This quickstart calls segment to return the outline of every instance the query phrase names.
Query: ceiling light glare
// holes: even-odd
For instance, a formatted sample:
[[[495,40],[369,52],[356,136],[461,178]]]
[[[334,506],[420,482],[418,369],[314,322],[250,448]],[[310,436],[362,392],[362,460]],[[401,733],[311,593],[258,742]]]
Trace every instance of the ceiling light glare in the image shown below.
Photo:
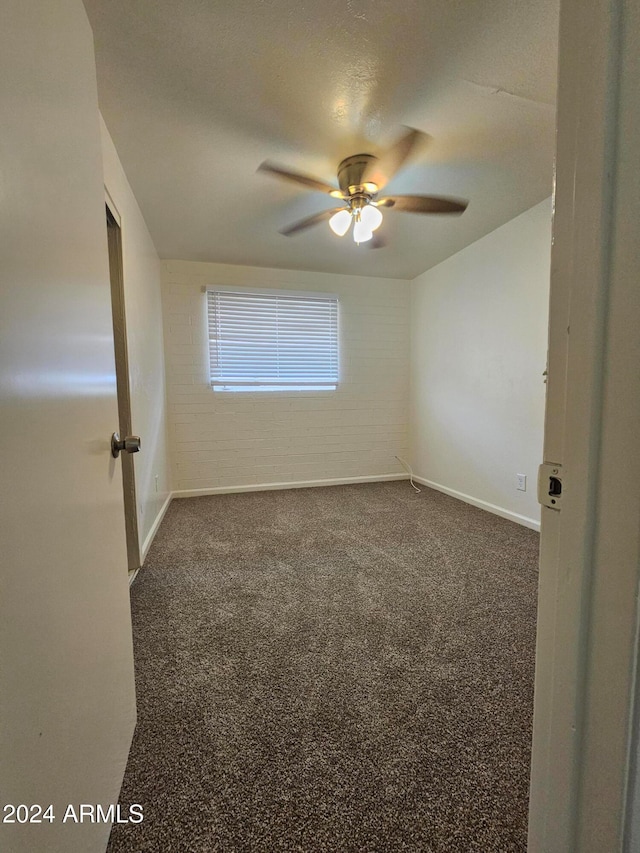
[[[383,218],[381,211],[376,207],[368,203],[361,211],[360,218],[361,222],[365,225],[368,230],[373,231],[377,229],[381,225]]]
[[[371,239],[373,235],[372,230],[360,219],[354,223],[353,236],[354,241],[358,244],[365,242]]]
[[[349,229],[352,219],[351,212],[346,208],[335,213],[329,220],[329,226],[334,233],[339,236],[344,236]]]

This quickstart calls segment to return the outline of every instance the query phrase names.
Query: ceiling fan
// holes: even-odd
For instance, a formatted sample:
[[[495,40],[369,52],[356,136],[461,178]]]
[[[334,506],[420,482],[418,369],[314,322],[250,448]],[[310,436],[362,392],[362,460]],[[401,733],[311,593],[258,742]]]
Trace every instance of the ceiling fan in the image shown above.
[[[461,214],[466,209],[468,201],[436,196],[414,195],[401,195],[378,197],[380,192],[420,143],[428,138],[426,134],[408,127],[406,131],[380,158],[370,154],[359,154],[348,157],[339,164],[337,173],[339,189],[317,178],[285,168],[269,161],[262,162],[258,170],[316,191],[326,193],[342,202],[341,206],[320,212],[291,224],[280,231],[283,235],[291,236],[328,219],[331,230],[338,236],[344,236],[353,224],[353,239],[356,244],[371,242],[372,248],[385,244],[380,240],[372,240],[374,231],[383,223],[382,207],[411,213],[432,214]]]

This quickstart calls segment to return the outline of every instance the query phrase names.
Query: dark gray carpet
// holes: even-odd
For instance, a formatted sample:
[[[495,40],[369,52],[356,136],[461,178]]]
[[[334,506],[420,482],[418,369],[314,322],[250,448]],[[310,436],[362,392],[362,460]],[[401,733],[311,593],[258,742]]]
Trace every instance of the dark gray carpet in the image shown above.
[[[218,496],[173,501],[132,593],[138,703],[138,722],[120,801],[144,805],[144,823],[113,827],[109,853],[217,851],[321,851],[381,853],[400,851],[525,851],[533,686],[538,534],[431,490],[414,493],[406,481],[374,484]]]

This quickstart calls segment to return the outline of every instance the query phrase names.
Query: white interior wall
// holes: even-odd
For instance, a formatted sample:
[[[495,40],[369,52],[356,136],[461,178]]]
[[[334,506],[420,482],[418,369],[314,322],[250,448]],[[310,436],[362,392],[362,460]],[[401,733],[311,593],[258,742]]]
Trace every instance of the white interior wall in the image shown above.
[[[545,389],[542,375],[546,364],[551,234],[551,204],[546,200],[422,275],[412,282],[411,327],[411,462],[417,475],[432,486],[535,528],[540,517],[536,494],[537,468],[542,459]],[[527,475],[527,492],[516,490],[516,473]]]
[[[175,491],[181,492],[221,490],[286,483],[301,484],[332,480],[402,476],[402,469],[394,456],[407,454],[408,441],[409,343],[409,281],[179,261],[162,262],[170,441]],[[266,288],[336,292],[339,296],[340,382],[336,392],[238,393],[213,392],[208,381],[205,286],[217,284]]]
[[[141,451],[134,456],[139,537],[143,559],[170,493],[170,470],[167,441],[164,357],[160,273],[159,258],[106,126],[101,117],[101,138],[105,186],[120,215],[123,258],[123,276],[126,314],[132,425],[133,433],[141,436]]]

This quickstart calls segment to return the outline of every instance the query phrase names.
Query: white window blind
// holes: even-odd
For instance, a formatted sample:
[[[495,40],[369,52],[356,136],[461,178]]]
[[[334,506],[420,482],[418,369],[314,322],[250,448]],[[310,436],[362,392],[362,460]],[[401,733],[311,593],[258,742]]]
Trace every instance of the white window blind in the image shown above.
[[[307,294],[258,291],[253,292],[207,289],[208,309],[210,376],[214,390],[254,390],[335,389],[338,381],[338,355],[337,296],[329,294]]]

